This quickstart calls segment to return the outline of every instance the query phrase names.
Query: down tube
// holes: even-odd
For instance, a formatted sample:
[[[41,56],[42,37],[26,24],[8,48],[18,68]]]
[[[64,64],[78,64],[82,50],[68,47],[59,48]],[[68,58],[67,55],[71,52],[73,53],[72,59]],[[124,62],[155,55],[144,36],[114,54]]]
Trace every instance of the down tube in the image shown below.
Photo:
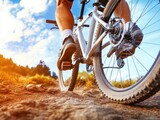
[[[86,50],[86,54],[87,56],[92,46],[93,36],[95,28],[96,21],[93,16],[91,22],[90,26],[89,35],[88,42]],[[97,7],[94,7],[94,11],[92,12],[92,16],[94,12],[97,12]]]
[[[81,28],[77,28],[78,39],[79,41],[82,52],[83,56],[86,58],[85,52],[86,48],[86,43],[82,32]]]

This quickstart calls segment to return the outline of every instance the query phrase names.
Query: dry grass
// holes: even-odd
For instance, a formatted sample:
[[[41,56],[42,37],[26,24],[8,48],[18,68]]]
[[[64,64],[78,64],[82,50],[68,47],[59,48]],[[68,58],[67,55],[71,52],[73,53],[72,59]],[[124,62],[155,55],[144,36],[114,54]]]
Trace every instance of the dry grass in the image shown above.
[[[57,84],[55,79],[48,76],[40,75],[36,74],[38,75],[32,76],[23,76],[12,72],[8,72],[0,70],[0,82],[3,86],[4,83],[20,86],[26,86],[26,85],[31,83],[34,84],[41,84],[49,86],[51,85],[53,86],[57,85]]]
[[[48,76],[40,75],[36,74],[35,76],[21,77],[19,80],[20,83],[24,85],[23,86],[27,85],[28,84],[42,84],[48,86],[53,86],[57,85],[57,84],[54,78],[52,78]]]
[[[96,81],[95,77],[93,73],[90,73],[90,74],[84,71],[83,72],[79,72],[77,79],[76,87],[77,85],[77,87],[82,86],[84,86],[88,89],[96,85]],[[117,81],[112,81],[111,83],[114,87],[121,88],[125,88],[130,86],[136,83],[138,79],[136,80],[131,80]]]
[[[136,80],[125,80],[123,81],[112,81],[111,83],[114,87],[121,88],[126,88],[136,83],[138,81]]]
[[[0,83],[2,84],[7,82],[7,83],[16,85],[21,86],[26,86],[28,84],[41,84],[49,86],[53,86],[57,85],[57,83],[55,79],[48,76],[40,75],[36,74],[35,76],[26,76],[26,77],[15,73],[13,72],[8,72],[0,70]],[[96,85],[96,80],[93,73],[90,73],[90,74],[84,71],[83,72],[79,72],[77,79],[77,81],[76,86],[78,87],[83,86],[87,88],[88,89]],[[123,81],[112,81],[111,84],[116,87],[121,88],[125,88],[130,86],[136,83],[138,81],[136,80],[127,80]]]
[[[83,72],[79,72],[77,79],[77,86],[85,86],[87,89],[93,87],[95,84],[96,86],[96,81],[95,77],[93,73],[90,73],[90,74],[84,71]]]
[[[12,72],[8,72],[0,70],[0,81],[3,85],[3,83],[8,83],[17,84],[19,80],[20,75],[17,74]]]

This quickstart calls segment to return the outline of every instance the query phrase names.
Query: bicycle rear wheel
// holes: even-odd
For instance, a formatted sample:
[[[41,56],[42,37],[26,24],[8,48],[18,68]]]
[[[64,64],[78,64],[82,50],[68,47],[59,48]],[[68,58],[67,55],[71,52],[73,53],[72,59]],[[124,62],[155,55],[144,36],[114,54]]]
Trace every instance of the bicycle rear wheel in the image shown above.
[[[160,33],[160,29],[158,28],[160,25],[160,18],[159,20],[160,12],[160,0],[147,0],[143,1],[135,0],[126,0],[130,8],[132,20],[137,25],[139,26],[143,33],[143,39],[140,45],[136,49],[135,53],[132,55],[122,60],[126,64],[121,67],[118,66],[117,57],[114,52],[110,57],[107,57],[107,53],[108,53],[112,44],[109,45],[110,38],[105,38],[102,42],[97,49],[98,54],[93,59],[94,69],[96,77],[97,83],[101,91],[110,99],[117,102],[121,103],[130,104],[140,102],[148,98],[157,92],[160,88]],[[114,18],[113,12],[116,7],[116,3],[119,0],[115,0],[115,5],[106,7],[103,13],[103,17],[107,18],[107,22]],[[104,30],[101,25],[98,25],[96,36],[96,39],[101,35]]]

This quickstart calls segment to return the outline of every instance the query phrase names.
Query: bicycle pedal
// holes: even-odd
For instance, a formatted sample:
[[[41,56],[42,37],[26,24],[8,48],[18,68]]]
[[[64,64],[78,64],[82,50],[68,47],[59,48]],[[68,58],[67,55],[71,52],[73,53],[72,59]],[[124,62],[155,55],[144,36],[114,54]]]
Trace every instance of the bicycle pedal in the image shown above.
[[[61,69],[63,70],[67,70],[72,69],[72,65],[73,66],[71,61],[63,61],[61,65]]]

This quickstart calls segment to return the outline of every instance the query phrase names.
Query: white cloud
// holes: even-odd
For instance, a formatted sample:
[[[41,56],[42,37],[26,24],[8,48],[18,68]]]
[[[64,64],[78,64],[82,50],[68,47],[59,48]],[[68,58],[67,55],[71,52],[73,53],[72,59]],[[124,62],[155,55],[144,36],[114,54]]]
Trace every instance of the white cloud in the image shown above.
[[[23,25],[22,22],[21,22],[16,19],[15,18],[10,12],[10,10],[14,7],[8,3],[9,4],[1,4],[0,8],[1,6],[0,19],[1,17],[0,22],[0,34],[1,32],[0,39],[0,43],[2,43],[0,44],[5,43],[11,40],[15,40],[19,41],[18,37],[19,38],[20,37],[19,34],[20,36],[19,32],[20,32],[22,31],[18,31],[22,28]],[[7,7],[10,6],[10,9]],[[13,34],[15,33],[18,32],[17,34]],[[12,34],[10,34],[11,32]]]
[[[58,50],[59,46],[58,45],[58,41],[52,41],[57,39],[56,38],[56,37],[52,35],[51,37],[51,35],[45,39],[42,40],[40,35],[40,37],[37,37],[37,39],[41,39],[41,40],[36,40],[38,41],[34,46],[30,47],[28,51],[24,53],[15,54],[14,60],[18,63],[20,64],[24,64],[25,63],[25,65],[33,66],[37,65],[37,62],[38,64],[40,60],[44,60],[47,65],[49,65],[49,66],[52,70],[57,72],[56,63],[58,55]],[[53,32],[49,32],[49,34],[53,34]],[[25,59],[25,62],[24,61]]]
[[[20,6],[24,7],[24,9],[28,11],[32,14],[38,14],[45,11],[46,10],[48,5],[51,4],[51,0],[47,1],[49,0],[35,0],[33,3],[33,0],[21,0],[20,2]]]
[[[57,55],[58,49],[61,43],[62,42],[59,42],[60,38],[59,35],[60,37],[59,31],[51,31],[47,28],[46,28],[44,16],[49,6],[53,4],[53,0],[21,0],[19,4],[14,4],[12,3],[8,0],[0,0],[0,46],[1,44],[0,50],[0,54],[3,54],[5,57],[12,58],[15,63],[22,65],[26,65],[33,66],[37,65],[40,60],[44,60],[48,66],[52,63],[52,65],[53,65],[51,69],[55,71],[56,71],[55,64],[56,66]],[[39,17],[42,16],[44,17]]]

